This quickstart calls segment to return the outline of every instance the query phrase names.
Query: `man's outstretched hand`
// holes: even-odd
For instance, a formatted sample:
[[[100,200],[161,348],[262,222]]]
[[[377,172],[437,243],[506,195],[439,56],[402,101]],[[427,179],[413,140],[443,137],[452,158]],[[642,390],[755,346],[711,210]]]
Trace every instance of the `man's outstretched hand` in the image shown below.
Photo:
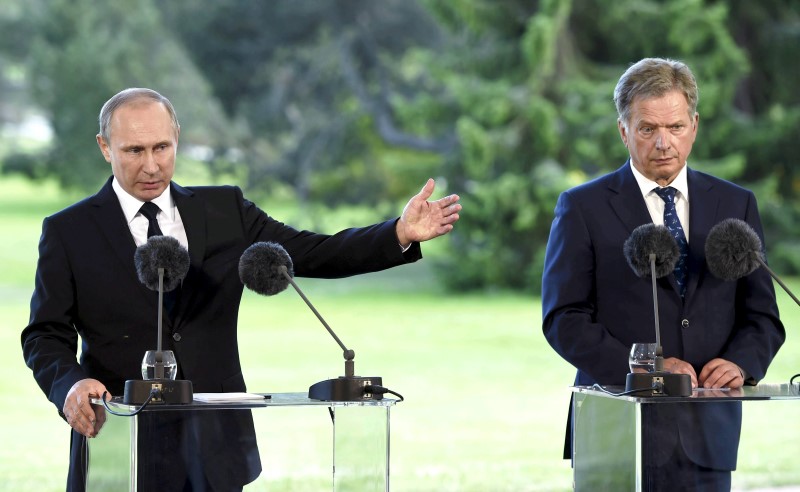
[[[411,198],[405,207],[401,216],[396,225],[396,233],[401,246],[406,247],[413,242],[420,242],[429,240],[448,233],[453,229],[453,225],[459,218],[458,212],[463,208],[458,202],[460,196],[453,194],[435,201],[428,201],[434,190],[435,182],[430,178],[420,192]]]

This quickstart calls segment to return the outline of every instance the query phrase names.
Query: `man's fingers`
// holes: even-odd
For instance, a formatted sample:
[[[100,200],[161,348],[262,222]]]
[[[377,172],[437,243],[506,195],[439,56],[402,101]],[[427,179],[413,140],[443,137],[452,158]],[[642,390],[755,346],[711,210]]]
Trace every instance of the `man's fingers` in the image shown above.
[[[429,178],[426,183],[423,187],[418,195],[422,200],[426,200],[432,195],[435,188],[435,183],[433,179]]]

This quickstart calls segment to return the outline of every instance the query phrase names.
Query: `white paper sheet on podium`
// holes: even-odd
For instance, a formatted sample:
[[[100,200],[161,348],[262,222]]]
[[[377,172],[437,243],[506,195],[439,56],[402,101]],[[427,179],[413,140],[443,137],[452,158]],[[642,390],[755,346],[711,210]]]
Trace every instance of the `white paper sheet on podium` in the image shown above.
[[[232,392],[230,393],[195,393],[193,397],[195,401],[210,403],[231,403],[240,402],[244,403],[249,402],[259,402],[265,399],[264,395],[240,392]]]

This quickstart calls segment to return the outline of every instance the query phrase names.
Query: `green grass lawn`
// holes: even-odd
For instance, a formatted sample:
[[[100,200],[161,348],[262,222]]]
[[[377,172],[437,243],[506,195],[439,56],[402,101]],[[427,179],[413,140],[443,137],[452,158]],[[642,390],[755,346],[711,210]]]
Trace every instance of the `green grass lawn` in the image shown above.
[[[540,333],[540,300],[512,294],[455,295],[442,293],[430,279],[429,262],[424,261],[383,273],[333,281],[297,280],[322,314],[347,345],[356,351],[356,374],[382,377],[384,384],[407,398],[391,410],[391,484],[394,491],[570,491],[572,469],[561,458],[569,389],[575,371],[552,351]],[[5,376],[0,383],[0,443],[0,490],[63,491],[67,465],[68,428],[36,385],[21,357],[19,334],[27,321],[41,218],[69,202],[52,187],[33,187],[18,180],[0,180],[0,227],[5,236],[0,246],[0,369]],[[267,299],[246,292],[240,315],[240,343],[242,363],[251,392],[304,392],[312,383],[344,374],[341,351],[295,293],[288,291]],[[326,457],[329,435],[319,433],[327,417],[313,410],[268,409],[258,411],[257,424],[269,437],[269,445],[261,448],[268,490],[316,490],[329,485]],[[800,474],[792,461],[797,452],[796,402],[747,404],[738,471],[733,480],[737,488],[800,484]],[[796,333],[797,307],[781,290],[778,294],[789,338],[767,375],[767,382],[784,382],[800,370],[800,337]],[[433,254],[447,254],[432,247]]]

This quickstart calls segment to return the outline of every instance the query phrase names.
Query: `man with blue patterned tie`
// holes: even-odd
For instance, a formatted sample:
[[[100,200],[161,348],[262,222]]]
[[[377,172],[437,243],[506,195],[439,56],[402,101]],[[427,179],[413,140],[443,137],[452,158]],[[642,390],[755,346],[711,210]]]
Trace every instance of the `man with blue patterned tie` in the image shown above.
[[[657,281],[659,316],[665,371],[690,375],[693,387],[736,388],[761,380],[785,337],[769,275],[761,269],[735,282],[725,282],[710,275],[706,265],[704,247],[709,230],[723,219],[734,217],[748,222],[764,241],[755,197],[749,190],[689,168],[686,163],[699,129],[698,94],[695,78],[684,62],[648,57],[632,65],[621,77],[614,91],[620,137],[630,153],[630,160],[617,170],[560,194],[546,252],[543,279],[543,331],[550,345],[578,370],[575,385],[624,385],[628,371],[627,354],[633,342],[654,341],[653,305],[650,281],[638,278],[624,259],[623,244],[637,226],[646,223],[664,224],[677,239],[682,254],[674,273]],[[644,421],[644,432],[657,435],[643,446],[652,446],[654,459],[644,471],[648,490],[729,490],[736,465],[742,406],[736,403],[707,403],[700,405],[680,404],[662,405],[652,421]]]

